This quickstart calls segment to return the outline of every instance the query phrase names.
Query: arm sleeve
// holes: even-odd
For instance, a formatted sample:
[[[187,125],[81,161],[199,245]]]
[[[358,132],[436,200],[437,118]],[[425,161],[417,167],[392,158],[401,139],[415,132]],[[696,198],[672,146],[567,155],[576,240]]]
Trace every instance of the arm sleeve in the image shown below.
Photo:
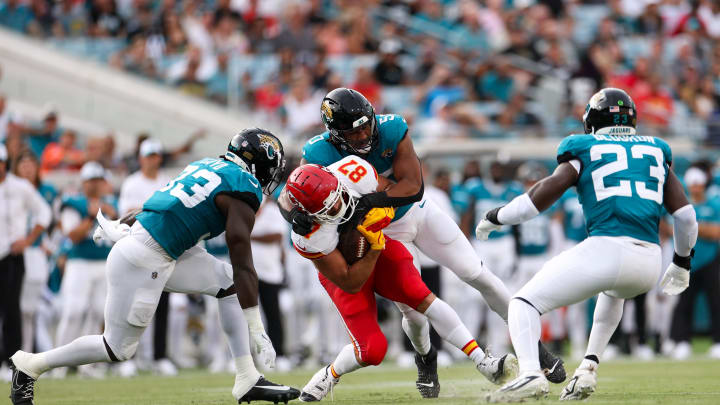
[[[50,225],[52,213],[50,207],[39,192],[33,187],[28,182],[23,185],[26,191],[26,201],[28,208],[32,215],[33,221],[33,225],[39,225],[46,229]]]
[[[690,256],[692,249],[696,243],[698,231],[698,225],[695,211],[692,205],[689,204],[675,211],[672,215],[674,222],[674,230],[673,234],[675,252],[678,256],[685,257]]]

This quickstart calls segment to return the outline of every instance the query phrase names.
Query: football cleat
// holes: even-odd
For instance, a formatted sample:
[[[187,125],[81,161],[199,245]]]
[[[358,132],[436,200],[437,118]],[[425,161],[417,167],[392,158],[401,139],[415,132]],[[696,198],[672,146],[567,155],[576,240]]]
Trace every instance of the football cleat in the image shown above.
[[[485,376],[489,381],[495,384],[501,384],[516,377],[518,373],[518,359],[512,354],[507,354],[499,358],[493,357],[490,353],[486,353],[486,356],[481,363],[476,366],[479,372]]]
[[[327,394],[332,392],[334,386],[340,382],[340,378],[334,378],[331,373],[330,369],[331,365],[329,365],[315,373],[311,379],[303,389],[300,395],[300,401],[305,402],[314,402],[322,400]]]
[[[488,402],[494,403],[501,402],[521,402],[527,399],[533,398],[538,399],[546,397],[549,392],[549,384],[543,372],[537,371],[534,372],[526,372],[507,383],[495,392],[487,394],[486,398]]]
[[[564,388],[559,399],[564,401],[567,400],[583,400],[589,397],[595,390],[597,383],[597,376],[595,368],[586,369],[577,369],[567,385]]]
[[[437,350],[432,346],[430,350],[425,356],[415,353],[415,362],[418,372],[418,378],[415,385],[423,398],[438,398],[440,391],[440,385],[437,370]]]
[[[31,377],[17,368],[12,360],[9,361],[12,372],[11,393],[10,398],[13,405],[34,405],[34,384],[36,380]]]
[[[564,367],[564,363],[562,359],[549,352],[541,342],[538,342],[539,348],[539,356],[540,366],[546,376],[547,380],[555,384],[562,383],[566,378],[566,372]]]
[[[250,403],[252,401],[267,401],[276,404],[281,402],[286,404],[290,401],[296,399],[300,396],[300,391],[294,388],[274,383],[261,376],[254,386],[243,396],[238,401],[239,405],[244,402]]]

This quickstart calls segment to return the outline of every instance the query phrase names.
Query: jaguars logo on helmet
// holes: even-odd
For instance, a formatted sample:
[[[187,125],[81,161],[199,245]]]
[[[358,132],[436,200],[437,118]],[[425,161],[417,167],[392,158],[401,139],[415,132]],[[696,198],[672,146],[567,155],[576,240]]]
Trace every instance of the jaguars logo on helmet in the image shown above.
[[[284,151],[282,144],[278,138],[269,131],[258,128],[252,128],[243,130],[232,138],[227,148],[226,154],[220,157],[237,164],[255,176],[263,188],[263,194],[271,195],[281,181],[285,167]]]

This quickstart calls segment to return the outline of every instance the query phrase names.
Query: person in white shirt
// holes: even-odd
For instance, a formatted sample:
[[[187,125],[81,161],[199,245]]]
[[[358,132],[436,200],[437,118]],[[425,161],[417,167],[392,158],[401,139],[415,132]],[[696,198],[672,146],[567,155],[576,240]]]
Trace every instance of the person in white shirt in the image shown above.
[[[172,179],[160,170],[163,162],[163,145],[155,139],[149,138],[141,142],[138,154],[138,160],[140,169],[127,177],[122,184],[118,204],[121,217],[136,209],[141,209],[146,200],[157,190],[165,186]],[[138,355],[139,360],[151,362],[154,370],[163,375],[177,375],[177,368],[167,357],[167,343],[170,296],[169,292],[163,292],[157,309],[153,323],[149,328],[152,332],[145,333],[141,339]],[[118,372],[125,376],[131,376],[136,374],[135,365],[132,361],[122,363]],[[182,294],[172,294],[177,303],[176,307],[182,312],[187,305],[187,297]],[[187,316],[175,317],[181,324],[183,320],[187,321]]]
[[[152,139],[147,139],[140,145],[139,156],[140,170],[128,176],[123,182],[119,196],[118,207],[121,216],[123,216],[132,210],[141,208],[145,201],[157,190],[165,186],[171,179],[161,171],[163,147],[160,142]]]
[[[51,210],[49,206],[31,183],[8,172],[8,154],[4,145],[0,142],[0,230],[0,300],[0,322],[2,326],[2,343],[0,351],[0,363],[6,364],[10,355],[21,348],[22,338],[20,298],[25,270],[24,266],[23,253],[26,248],[32,245],[48,226],[51,219]],[[29,233],[27,227],[29,219],[33,225]]]
[[[277,204],[273,199],[268,198],[263,201],[256,215],[255,225],[251,233],[251,246],[254,264],[257,270],[259,282],[259,297],[261,306],[266,319],[267,331],[270,339],[277,354],[276,365],[280,371],[289,370],[289,363],[285,361],[283,317],[280,308],[279,294],[283,287],[284,278],[283,263],[284,253],[282,243],[284,235],[289,231],[288,226],[281,214]]]

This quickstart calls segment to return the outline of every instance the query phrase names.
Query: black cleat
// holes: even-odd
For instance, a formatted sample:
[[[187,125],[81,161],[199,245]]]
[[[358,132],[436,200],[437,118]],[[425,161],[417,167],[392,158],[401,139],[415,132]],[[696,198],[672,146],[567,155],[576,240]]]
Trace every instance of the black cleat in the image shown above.
[[[244,402],[250,403],[252,401],[267,401],[276,404],[281,402],[286,404],[290,401],[296,399],[300,396],[300,391],[294,388],[274,383],[261,376],[255,385],[242,397],[238,401],[239,405]]]
[[[12,371],[12,378],[10,399],[13,405],[34,405],[34,384],[36,380],[26,374],[15,367],[15,365],[12,360],[9,360],[9,364]]]
[[[423,398],[438,398],[440,391],[440,386],[437,371],[437,350],[432,346],[430,350],[424,357],[418,353],[415,354],[415,361],[418,372],[418,378],[415,385]]]
[[[540,366],[549,382],[557,384],[562,383],[566,378],[566,373],[563,360],[559,357],[556,356],[547,350],[541,342],[538,342],[539,348],[539,356]]]

